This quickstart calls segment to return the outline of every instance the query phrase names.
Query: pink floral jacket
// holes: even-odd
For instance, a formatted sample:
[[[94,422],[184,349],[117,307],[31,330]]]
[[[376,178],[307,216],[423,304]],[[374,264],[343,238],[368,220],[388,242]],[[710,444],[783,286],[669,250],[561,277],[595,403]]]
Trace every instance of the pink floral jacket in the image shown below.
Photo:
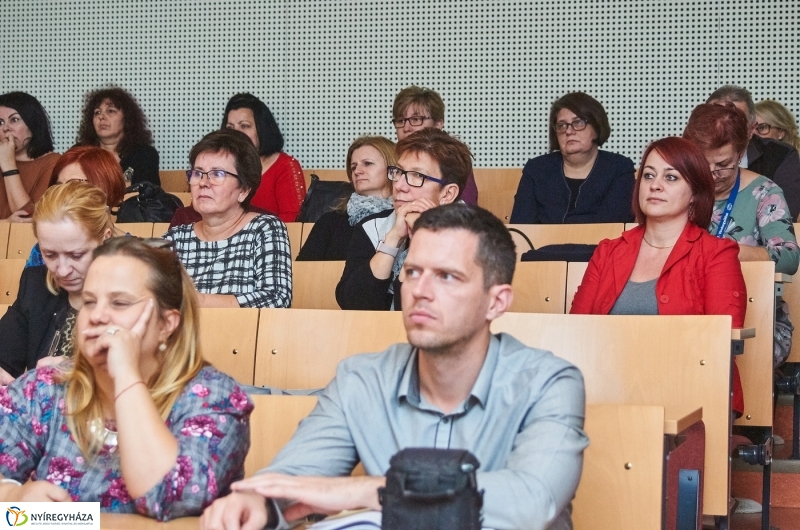
[[[55,381],[56,368],[44,368],[28,371],[6,388],[0,388],[0,472],[4,477],[24,481],[29,479],[46,480],[65,489],[75,501],[100,501],[101,511],[124,513],[138,513],[161,520],[198,514],[217,497],[228,493],[231,482],[242,478],[244,461],[249,447],[249,416],[253,406],[246,394],[232,378],[209,366],[204,368],[188,383],[169,414],[166,424],[179,443],[179,452],[176,464],[161,481],[140,498],[132,499],[128,493],[120,468],[119,454],[115,445],[106,445],[94,459],[86,459],[76,444],[68,428],[64,411],[65,384]]]

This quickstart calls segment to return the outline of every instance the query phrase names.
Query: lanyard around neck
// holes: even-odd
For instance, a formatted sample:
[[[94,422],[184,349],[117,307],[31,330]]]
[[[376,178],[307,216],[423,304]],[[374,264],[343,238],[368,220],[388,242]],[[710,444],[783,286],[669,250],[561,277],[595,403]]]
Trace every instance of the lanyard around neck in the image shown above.
[[[726,203],[719,223],[715,235],[719,238],[723,238],[730,220],[731,213],[739,191],[740,181],[740,169],[738,169],[735,183],[730,193]]]

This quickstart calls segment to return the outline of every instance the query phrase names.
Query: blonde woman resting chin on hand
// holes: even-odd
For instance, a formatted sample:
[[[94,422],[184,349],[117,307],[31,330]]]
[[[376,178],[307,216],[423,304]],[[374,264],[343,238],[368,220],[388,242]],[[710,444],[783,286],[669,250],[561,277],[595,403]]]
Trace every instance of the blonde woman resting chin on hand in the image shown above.
[[[161,240],[158,248],[134,237],[113,238],[95,251],[82,294],[83,303],[77,320],[74,362],[30,371],[0,391],[0,502],[25,501],[100,501],[101,511],[141,514],[161,520],[197,514],[215,498],[228,492],[230,484],[243,476],[243,462],[249,446],[249,415],[253,405],[234,380],[204,362],[197,343],[197,306],[193,285],[173,251]]]

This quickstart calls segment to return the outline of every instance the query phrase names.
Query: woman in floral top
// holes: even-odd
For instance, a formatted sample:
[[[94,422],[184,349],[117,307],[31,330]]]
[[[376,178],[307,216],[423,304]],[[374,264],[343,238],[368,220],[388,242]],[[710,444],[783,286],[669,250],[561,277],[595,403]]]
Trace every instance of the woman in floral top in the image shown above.
[[[715,206],[708,232],[736,240],[740,244],[739,261],[774,261],[776,273],[795,274],[800,260],[800,254],[792,223],[792,218],[782,191],[772,180],[738,166],[746,151],[750,134],[747,117],[743,112],[732,105],[701,104],[692,113],[683,135],[702,150],[711,168],[715,181]],[[726,205],[738,180],[739,184],[733,207],[728,216],[725,215]],[[726,225],[720,229],[721,221]]]
[[[161,520],[201,513],[215,498],[228,492],[231,483],[243,477],[243,464],[249,445],[249,416],[253,405],[234,380],[205,363],[197,345],[197,304],[192,283],[172,250],[151,246],[135,237],[114,238],[96,250],[84,283],[82,307],[77,317],[74,363],[31,370],[0,392],[0,502],[25,501],[100,501],[102,511],[141,514]]]

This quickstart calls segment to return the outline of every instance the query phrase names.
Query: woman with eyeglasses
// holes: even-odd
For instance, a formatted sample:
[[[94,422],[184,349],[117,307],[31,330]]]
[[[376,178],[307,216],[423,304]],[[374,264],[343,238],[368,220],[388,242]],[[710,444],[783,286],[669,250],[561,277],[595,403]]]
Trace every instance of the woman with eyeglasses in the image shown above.
[[[343,273],[336,289],[336,300],[342,309],[369,310],[400,310],[400,272],[406,257],[414,223],[421,213],[439,205],[452,203],[458,200],[472,171],[471,153],[465,144],[439,129],[426,128],[409,135],[398,143],[395,150],[397,164],[388,168],[388,177],[392,182],[393,208],[365,217],[358,226],[351,240]]]
[[[38,363],[49,364],[71,353],[73,334],[77,314],[83,304],[82,293],[85,277],[90,264],[92,251],[112,235],[112,225],[105,194],[98,187],[86,182],[74,181],[48,188],[34,208],[33,226],[44,265],[27,267],[22,274],[17,298],[0,320],[0,384],[7,384]]]
[[[53,140],[48,117],[43,107],[35,97],[22,92],[10,92],[0,96],[0,174],[0,219],[21,222],[29,220],[34,208],[34,204],[43,194],[47,188],[53,168],[60,156],[54,152]]]
[[[714,235],[731,239],[739,243],[739,260],[744,261],[774,261],[776,273],[794,274],[800,262],[800,255],[789,210],[781,188],[768,178],[738,165],[746,150],[749,138],[748,119],[744,113],[732,105],[703,104],[694,109],[682,135],[702,151],[712,171],[715,187],[715,201],[713,214],[708,229]]]
[[[346,160],[346,170],[349,181],[353,184],[355,191],[333,211],[324,214],[317,220],[297,257],[297,261],[328,261],[345,260],[352,237],[360,222],[367,216],[392,209],[392,181],[387,178],[388,167],[397,163],[394,152],[395,144],[386,138],[378,136],[364,136],[355,140],[348,149]]]
[[[170,228],[164,237],[175,242],[177,253],[196,286],[201,307],[290,307],[292,294],[291,255],[286,227],[280,219],[271,215],[261,215],[248,211],[248,205],[259,184],[261,175],[261,162],[257,151],[246,135],[232,129],[222,129],[210,133],[191,149],[190,156],[191,169],[187,173],[194,208],[201,217],[200,221]]]
[[[605,110],[597,100],[581,91],[567,94],[554,102],[550,110],[549,127],[550,153],[532,159],[525,165],[515,198],[510,223],[532,224],[593,223],[621,223],[633,221],[631,206],[634,178],[633,162],[625,156],[598,149],[607,141],[611,131]]]
[[[78,145],[101,147],[111,153],[119,163],[126,181],[129,185],[144,182],[160,185],[159,166],[159,154],[153,146],[152,134],[148,128],[143,111],[132,95],[120,87],[112,87],[87,93],[77,140]]]
[[[72,347],[73,361],[53,367],[36,368],[0,391],[0,502],[99,502],[102,512],[137,513],[160,520],[200,514],[216,497],[229,493],[231,483],[243,477],[245,455],[249,447],[249,417],[253,405],[235,381],[203,361],[198,338],[198,310],[193,284],[172,249],[164,247],[164,243],[123,237],[112,239],[89,254],[90,265],[85,279]]]
[[[756,113],[756,134],[763,138],[769,138],[783,142],[790,145],[796,149],[800,149],[800,139],[796,122],[791,112],[779,102],[772,100],[763,100],[755,105]]]

